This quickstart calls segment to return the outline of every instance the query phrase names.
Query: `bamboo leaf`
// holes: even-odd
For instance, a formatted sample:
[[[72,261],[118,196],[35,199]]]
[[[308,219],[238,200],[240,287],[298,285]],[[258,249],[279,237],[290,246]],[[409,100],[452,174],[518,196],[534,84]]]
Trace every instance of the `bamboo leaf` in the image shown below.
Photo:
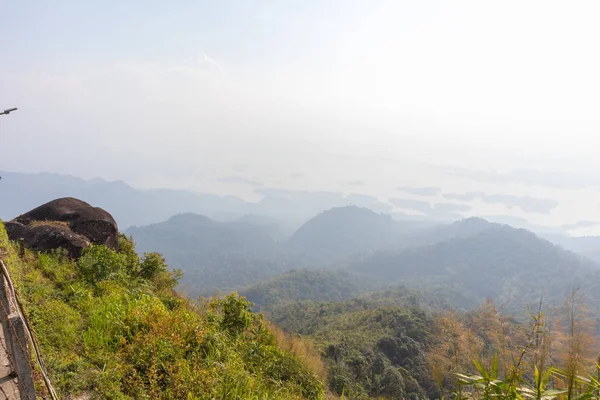
[[[494,356],[492,367],[492,373],[491,371],[492,378],[496,378],[498,375],[499,366],[498,357],[498,353],[496,352]]]
[[[489,380],[489,375],[483,366],[477,360],[473,359],[472,361],[478,371],[481,373],[482,377],[486,379],[487,380]]]

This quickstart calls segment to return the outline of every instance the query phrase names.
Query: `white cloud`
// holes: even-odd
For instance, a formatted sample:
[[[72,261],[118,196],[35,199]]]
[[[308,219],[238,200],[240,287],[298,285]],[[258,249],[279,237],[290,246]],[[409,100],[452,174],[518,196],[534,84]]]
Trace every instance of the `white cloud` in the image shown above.
[[[205,65],[211,66],[217,69],[224,78],[225,76],[225,72],[222,66],[217,62],[206,54],[202,53],[197,56],[197,61],[200,66],[207,66]]]

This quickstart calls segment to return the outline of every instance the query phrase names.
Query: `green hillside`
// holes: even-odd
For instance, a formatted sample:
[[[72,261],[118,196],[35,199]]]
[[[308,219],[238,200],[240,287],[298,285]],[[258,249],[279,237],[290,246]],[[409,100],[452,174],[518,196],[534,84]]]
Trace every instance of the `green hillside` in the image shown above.
[[[334,301],[347,299],[355,297],[377,287],[377,283],[346,271],[330,270],[292,270],[270,280],[262,282],[240,291],[247,299],[261,308],[276,305],[280,306],[285,303],[305,300],[326,301]]]
[[[402,234],[409,230],[405,225],[392,219],[390,215],[378,214],[368,209],[354,206],[349,206],[329,209],[320,213],[309,220],[294,233],[287,242],[287,248],[293,254],[304,257],[310,261],[310,267],[326,265],[357,253],[374,249],[397,245]]]
[[[407,289],[398,289],[379,296],[369,296],[337,302],[302,301],[272,308],[271,319],[287,331],[311,337],[318,345],[328,366],[329,387],[332,392],[345,395],[352,399],[382,398],[391,399],[409,398],[417,400],[439,398],[440,392],[432,376],[426,355],[432,336],[433,317],[417,307],[419,301],[417,292]]]
[[[126,235],[132,235],[140,252],[157,251],[164,255],[172,268],[180,268],[184,272],[183,285],[185,293],[191,297],[216,293],[224,293],[271,277],[289,269],[277,243],[273,238],[269,228],[244,222],[218,222],[201,215],[187,213],[174,216],[165,222],[139,227],[133,227],[126,231]]]
[[[329,390],[350,399],[499,399],[515,399],[580,400],[597,398],[600,382],[595,378],[600,372],[597,362],[597,320],[586,310],[584,298],[574,291],[562,307],[550,311],[547,318],[542,310],[532,312],[527,319],[499,312],[491,300],[484,301],[476,310],[461,312],[450,310],[426,310],[420,307],[420,297],[414,290],[399,288],[339,302],[301,301],[273,308],[271,319],[287,331],[311,338],[321,352],[327,366]]]
[[[450,299],[455,298],[454,293],[460,293],[463,301],[453,305],[467,308],[476,307],[485,297],[490,297],[510,311],[522,311],[538,302],[542,293],[548,305],[559,306],[573,289],[580,287],[590,298],[592,305],[599,305],[594,289],[597,285],[599,267],[592,262],[538,237],[531,232],[497,224],[488,224],[489,228],[470,235],[458,236],[429,245],[409,248],[404,250],[380,251],[349,262],[347,266],[349,270],[367,277],[379,279],[391,284],[401,284],[436,291],[442,296],[445,291]]]
[[[121,236],[118,253],[103,246],[91,246],[77,262],[65,258],[64,253],[36,254],[30,252],[21,260],[7,238],[4,228],[0,223],[0,255],[7,264],[39,342],[51,379],[62,398],[74,398],[81,395],[87,398],[122,399],[322,399],[324,395],[317,357],[288,344],[285,337],[272,330],[262,317],[250,311],[248,302],[236,295],[194,303],[180,297],[172,290],[179,276],[176,272],[169,272],[161,256],[151,252],[139,258],[130,242]]]

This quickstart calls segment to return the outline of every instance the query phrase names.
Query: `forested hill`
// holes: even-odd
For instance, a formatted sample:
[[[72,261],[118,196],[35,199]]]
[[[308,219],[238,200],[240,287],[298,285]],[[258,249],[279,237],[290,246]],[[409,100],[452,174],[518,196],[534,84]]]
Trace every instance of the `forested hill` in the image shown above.
[[[427,358],[427,351],[432,339],[434,321],[431,315],[418,308],[420,294],[407,288],[400,288],[375,297],[368,296],[337,302],[304,301],[272,306],[269,315],[272,320],[289,332],[294,332],[312,338],[321,349],[328,366],[329,389],[350,399],[367,399],[372,398],[399,399],[403,398],[419,400],[440,398],[440,391],[432,375]]]
[[[163,253],[170,265],[184,271],[183,283],[188,285],[187,293],[193,295],[238,289],[264,280],[295,268],[303,267],[313,269],[327,266],[334,261],[341,261],[361,251],[372,250],[400,243],[399,238],[402,233],[417,227],[418,223],[400,223],[385,215],[381,215],[367,209],[351,206],[327,210],[309,221],[288,240],[284,241],[273,220],[254,216],[248,216],[232,222],[219,222],[197,214],[178,214],[165,222],[127,229],[126,234],[132,235],[141,252],[152,250]]]
[[[600,236],[590,236],[574,237],[557,234],[548,234],[541,236],[548,240],[559,245],[567,250],[569,250],[587,257],[600,264]]]
[[[209,295],[215,292],[225,292],[266,279],[289,269],[281,252],[280,247],[268,227],[242,222],[225,223],[214,221],[204,216],[193,214],[179,214],[164,222],[141,227],[133,227],[126,231],[126,235],[132,235],[140,252],[157,251],[165,256],[171,267],[181,269],[184,273],[183,285],[188,295],[193,296],[204,293]]]
[[[267,227],[244,222],[218,222],[202,215],[188,213],[175,215],[165,222],[141,227],[132,227],[126,232],[135,236],[145,243],[140,250],[145,251],[149,241],[155,241],[166,245],[184,248],[192,244],[209,252],[213,250],[225,250],[233,252],[241,252],[255,256],[261,256],[272,253],[276,248],[276,243]],[[170,236],[176,231],[178,237]]]
[[[382,286],[404,284],[433,295],[436,299],[461,308],[470,308],[479,304],[484,297],[491,296],[499,303],[514,309],[537,301],[543,291],[545,299],[559,305],[574,286],[585,288],[597,280],[595,271],[600,269],[592,262],[538,237],[531,232],[494,223],[478,218],[470,218],[450,224],[428,227],[415,223],[394,220],[389,216],[378,214],[366,209],[351,206],[332,209],[319,214],[307,222],[287,241],[282,241],[272,221],[254,217],[245,218],[236,222],[218,222],[196,214],[180,214],[162,223],[128,229],[125,233],[132,235],[142,252],[154,250],[164,254],[170,266],[184,270],[184,292],[191,296],[246,289],[250,286],[267,280],[293,269],[345,269],[376,281]],[[344,299],[344,286],[352,293],[357,286],[345,277],[334,274],[320,276],[321,281],[312,286],[305,281],[307,272],[286,275],[262,288],[259,292],[279,296],[285,286],[291,299],[300,301],[299,292],[320,300]],[[590,293],[591,300],[599,296]]]
[[[449,291],[460,292],[469,300],[464,306],[475,306],[484,298],[489,296],[498,303],[512,309],[536,303],[543,293],[545,301],[555,305],[562,303],[571,290],[578,287],[587,288],[598,282],[598,266],[590,261],[538,237],[529,231],[512,228],[505,225],[489,224],[489,228],[470,235],[456,237],[429,245],[394,251],[380,251],[357,260],[349,262],[347,266],[349,270],[390,283],[398,283],[429,288],[445,288]]]
[[[334,270],[307,270],[292,270],[268,281],[259,283],[241,291],[240,294],[246,296],[248,300],[260,307],[285,304],[291,302],[308,300],[321,301],[335,301],[353,298],[379,286],[376,282],[346,271]]]
[[[420,224],[408,222],[401,223],[384,214],[378,214],[368,209],[351,206],[330,209],[319,214],[305,223],[287,242],[287,248],[294,254],[306,257],[313,262],[322,266],[360,252],[391,246],[397,246],[402,242],[401,238],[409,231],[417,228]]]
[[[402,248],[428,245],[453,239],[462,238],[472,236],[488,230],[492,228],[502,226],[501,224],[493,223],[478,217],[472,217],[446,224],[441,224],[422,229],[417,229],[410,231],[410,235],[406,235],[403,239]]]

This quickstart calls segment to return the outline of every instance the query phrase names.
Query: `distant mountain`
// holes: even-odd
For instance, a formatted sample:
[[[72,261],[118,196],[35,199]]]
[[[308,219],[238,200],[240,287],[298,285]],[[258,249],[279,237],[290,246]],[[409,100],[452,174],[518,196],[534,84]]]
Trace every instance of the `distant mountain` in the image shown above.
[[[273,305],[281,306],[283,303],[308,300],[319,301],[336,301],[350,299],[377,287],[375,282],[345,271],[321,270],[307,270],[292,270],[265,282],[262,282],[240,291],[250,301],[257,305],[259,309],[268,308]]]
[[[146,190],[136,189],[120,181],[107,181],[100,179],[86,180],[70,176],[47,173],[32,174],[0,172],[0,219],[9,220],[39,205],[60,197],[75,197],[104,209],[111,213],[122,230],[134,225],[144,225],[163,221],[178,213],[189,212],[212,216],[218,216],[228,210],[241,210],[235,215],[242,216],[247,203],[235,196],[221,196],[206,194],[198,194],[181,190],[158,189]]]
[[[314,263],[314,267],[323,266],[361,252],[400,245],[402,236],[420,226],[418,222],[398,222],[388,215],[376,213],[368,209],[354,206],[348,206],[329,209],[312,218],[296,231],[287,242],[287,250],[297,256],[302,256]]]
[[[461,307],[477,306],[484,297],[491,297],[499,304],[513,310],[537,302],[542,294],[546,302],[556,305],[562,303],[572,289],[579,287],[586,289],[593,282],[598,283],[598,266],[592,262],[538,237],[529,231],[517,229],[504,225],[492,224],[470,219],[445,228],[455,232],[448,238],[429,245],[414,247],[402,250],[380,251],[349,263],[349,270],[390,283],[400,283],[415,287],[421,287],[442,294],[460,293],[463,297]],[[471,229],[473,234],[456,235],[456,231],[468,232]],[[593,295],[591,289],[588,294]]]
[[[219,222],[204,216],[188,213],[176,215],[165,222],[130,228],[125,233],[132,235],[141,251],[157,251],[163,254],[172,268],[181,268],[184,272],[184,282],[190,295],[217,291],[238,290],[295,268],[306,267],[313,269],[342,261],[362,251],[373,251],[400,243],[398,238],[420,223],[401,223],[388,216],[376,213],[364,208],[350,206],[327,210],[309,221],[286,241],[282,222],[275,218],[263,215],[247,215],[228,222]],[[315,299],[326,300],[344,299],[342,286],[348,291],[348,297],[357,295],[359,282],[347,273],[322,272],[318,279],[307,272],[288,275],[271,284],[277,286],[286,286],[300,297],[316,295]],[[361,288],[369,288],[366,282],[360,282]],[[311,286],[309,282],[318,282]]]
[[[543,236],[544,238],[564,248],[564,249],[572,251],[588,258],[596,262],[600,263],[600,236],[590,236],[574,237],[558,234],[548,234]]]
[[[112,214],[121,229],[164,221],[176,214],[189,212],[204,215],[218,221],[230,221],[247,216],[247,218],[277,220],[284,238],[288,237],[307,220],[323,210],[351,204],[383,212],[392,212],[392,206],[381,202],[373,196],[327,192],[277,189],[260,187],[255,189],[255,193],[263,197],[256,202],[247,202],[235,196],[226,196],[196,193],[184,190],[158,189],[136,189],[121,181],[108,181],[98,178],[87,180],[71,176],[49,173],[41,173],[35,174],[0,171],[0,219],[9,220],[39,205],[60,197],[74,197],[103,208]]]
[[[428,245],[452,239],[462,238],[474,235],[487,230],[495,226],[500,226],[484,219],[476,217],[471,217],[447,224],[440,224],[416,230],[412,232],[403,239],[402,248]]]
[[[291,236],[295,230],[293,225],[283,220],[266,215],[247,214],[232,220],[230,222],[250,224],[264,228],[265,231],[269,233],[272,238],[277,241],[282,242]]]
[[[267,228],[244,222],[218,222],[204,216],[189,213],[177,215],[162,223],[130,228],[125,233],[133,236],[139,252],[155,251],[164,255],[170,267],[183,269],[184,275],[183,283],[187,286],[188,295],[209,294],[220,291],[225,292],[266,279],[289,269],[277,242],[275,241]]]
[[[386,249],[405,249],[410,247],[427,245],[454,238],[469,236],[490,228],[493,224],[481,218],[469,218],[449,224],[435,224],[425,221],[397,220],[386,214],[378,214],[368,209],[354,206],[331,208],[322,212],[308,221],[291,236],[287,243],[287,250],[297,257],[302,256],[308,261],[307,267],[321,267],[333,264],[337,265],[345,259],[354,258],[361,254]]]

